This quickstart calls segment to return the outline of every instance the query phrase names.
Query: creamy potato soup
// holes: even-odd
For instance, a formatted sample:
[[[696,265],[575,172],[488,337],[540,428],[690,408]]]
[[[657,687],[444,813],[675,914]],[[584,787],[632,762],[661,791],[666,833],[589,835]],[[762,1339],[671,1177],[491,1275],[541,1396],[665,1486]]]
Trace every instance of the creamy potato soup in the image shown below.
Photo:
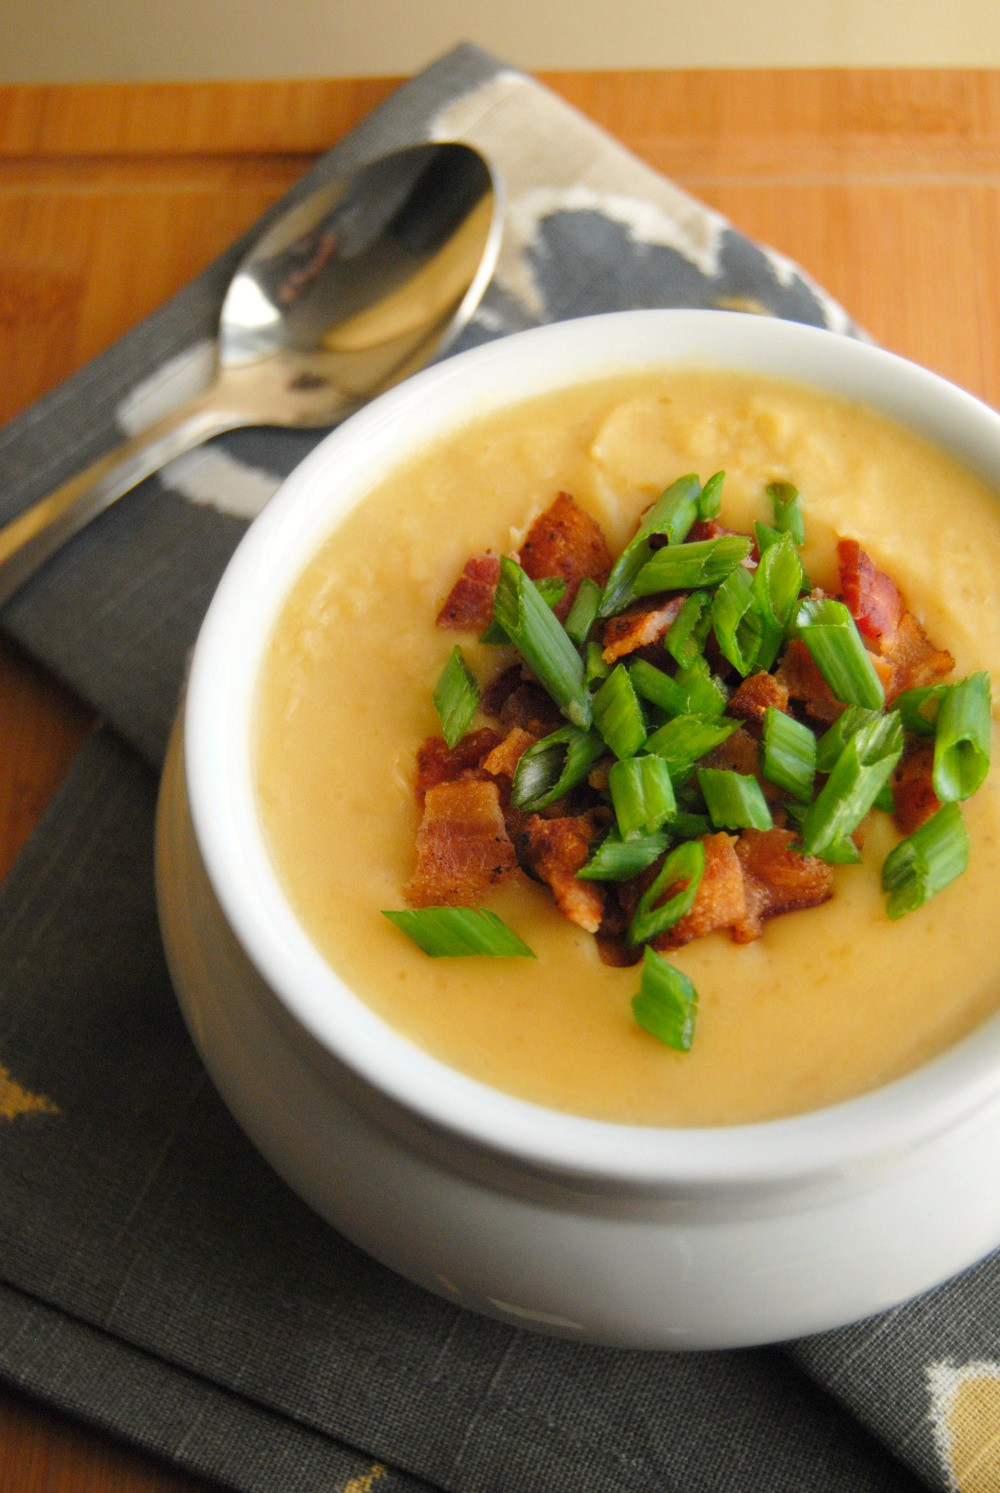
[[[616,1122],[679,1126],[743,1123],[807,1111],[862,1093],[916,1067],[970,1031],[1000,1004],[996,887],[1000,885],[1000,792],[996,770],[962,808],[971,847],[969,870],[918,910],[891,922],[880,886],[880,864],[899,835],[888,815],[872,815],[860,865],[836,866],[830,901],[769,920],[760,939],[741,946],[719,931],[668,954],[700,992],[696,1034],[690,1052],[674,1051],[637,1025],[630,1010],[641,970],[605,966],[592,936],[558,914],[548,889],[519,874],[487,902],[531,946],[538,958],[428,958],[381,914],[404,907],[420,814],[414,795],[415,756],[425,738],[441,730],[431,695],[456,640],[483,682],[513,655],[435,626],[435,617],[470,555],[515,552],[532,521],[563,489],[600,522],[614,554],[630,539],[639,514],[681,474],[726,471],[721,522],[738,531],[772,520],[764,489],[778,479],[800,489],[807,538],[801,554],[812,584],[837,592],[836,542],[853,537],[896,582],[932,641],[955,656],[955,678],[1000,662],[1000,505],[979,481],[921,440],[870,411],[806,389],[739,375],[671,370],[557,393],[472,424],[407,463],[344,519],[299,579],[281,614],[260,679],[256,760],[260,813],[279,876],[302,923],[335,970],[391,1026],[450,1065],[490,1085],[549,1107]]]

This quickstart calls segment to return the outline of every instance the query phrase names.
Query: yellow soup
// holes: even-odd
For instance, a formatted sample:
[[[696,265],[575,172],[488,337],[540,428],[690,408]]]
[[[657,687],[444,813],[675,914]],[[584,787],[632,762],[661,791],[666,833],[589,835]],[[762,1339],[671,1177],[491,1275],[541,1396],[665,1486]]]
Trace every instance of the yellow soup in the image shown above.
[[[748,1122],[813,1109],[864,1092],[921,1064],[980,1023],[1000,1003],[1000,945],[995,928],[1000,866],[1000,793],[995,770],[963,810],[972,848],[969,870],[921,909],[894,923],[886,915],[878,868],[897,836],[886,816],[873,816],[862,865],[836,868],[834,897],[822,906],[772,919],[758,942],[737,946],[725,932],[713,934],[669,956],[693,979],[701,1000],[692,1051],[678,1054],[635,1025],[630,1011],[640,972],[603,966],[592,937],[558,915],[547,889],[519,876],[489,903],[534,950],[538,959],[428,959],[380,914],[404,906],[419,816],[413,790],[415,754],[424,737],[440,731],[431,692],[458,637],[478,678],[485,681],[510,655],[433,625],[437,612],[469,555],[513,551],[533,519],[564,489],[601,522],[614,554],[628,540],[640,512],[678,475],[726,470],[721,521],[739,530],[770,517],[765,484],[787,479],[801,490],[807,539],[802,557],[813,583],[837,590],[836,540],[855,537],[896,582],[933,641],[955,655],[955,678],[1000,661],[1000,612],[994,600],[1000,567],[1000,504],[978,480],[919,439],[869,410],[803,388],[736,375],[667,370],[548,396],[472,424],[410,461],[345,518],[299,579],[282,612],[263,668],[258,709],[257,771],[260,811],[278,873],[306,930],[347,984],[404,1036],[479,1080],[546,1106],[613,1121],[691,1126]]]

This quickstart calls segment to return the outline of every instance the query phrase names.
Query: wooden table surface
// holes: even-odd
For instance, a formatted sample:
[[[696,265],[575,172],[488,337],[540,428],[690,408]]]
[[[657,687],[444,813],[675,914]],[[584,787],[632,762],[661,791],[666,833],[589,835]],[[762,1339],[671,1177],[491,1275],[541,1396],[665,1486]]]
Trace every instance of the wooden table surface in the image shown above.
[[[743,228],[798,261],[851,311],[873,337],[1000,406],[1000,73],[965,71],[800,71],[545,74],[542,80],[647,161]],[[300,82],[0,88],[0,423],[78,368],[196,274],[333,143],[394,89],[393,79]],[[88,711],[25,658],[0,639],[0,875],[5,873],[89,729]],[[8,1392],[0,1390],[0,1493],[176,1493],[206,1486]]]

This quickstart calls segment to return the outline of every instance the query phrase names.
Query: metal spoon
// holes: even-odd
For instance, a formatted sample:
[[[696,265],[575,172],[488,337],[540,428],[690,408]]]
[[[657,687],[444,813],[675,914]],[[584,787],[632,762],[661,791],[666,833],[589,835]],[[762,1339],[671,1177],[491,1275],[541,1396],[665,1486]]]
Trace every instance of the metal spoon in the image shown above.
[[[123,494],[175,457],[220,433],[242,426],[324,427],[332,424],[415,370],[456,336],[477,307],[495,267],[501,229],[500,188],[483,158],[469,146],[451,143],[415,146],[390,154],[322,187],[284,215],[263,234],[237,269],[220,309],[217,376],[207,389],[109,452],[0,529],[0,603],[6,601],[69,538]]]

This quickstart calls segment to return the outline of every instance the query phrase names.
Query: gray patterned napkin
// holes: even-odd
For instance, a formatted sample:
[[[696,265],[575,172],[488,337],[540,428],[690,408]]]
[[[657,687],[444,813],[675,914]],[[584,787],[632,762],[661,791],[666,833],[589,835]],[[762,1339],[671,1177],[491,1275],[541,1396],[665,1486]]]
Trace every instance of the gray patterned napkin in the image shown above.
[[[104,720],[0,894],[0,1375],[199,1474],[248,1493],[445,1489],[460,1493],[836,1491],[1000,1488],[1000,1267],[988,1261],[950,1286],[877,1320],[787,1347],[728,1353],[654,1354],[581,1347],[479,1318],[403,1282],[328,1229],[267,1169],[226,1113],[189,1043],[172,996],[157,936],[150,865],[155,782],[190,649],[213,586],[246,525],[319,435],[260,430],[223,437],[152,478],[75,540],[2,612],[3,627],[92,702]],[[485,151],[507,186],[504,246],[495,278],[460,347],[573,314],[638,306],[739,306],[854,332],[847,317],[797,268],[755,243],[643,165],[532,80],[471,47],[460,47],[401,89],[311,171],[290,196],[390,147],[429,138],[466,140]],[[11,516],[113,442],[208,380],[219,300],[245,241],[99,359],[0,433],[0,520]]]

